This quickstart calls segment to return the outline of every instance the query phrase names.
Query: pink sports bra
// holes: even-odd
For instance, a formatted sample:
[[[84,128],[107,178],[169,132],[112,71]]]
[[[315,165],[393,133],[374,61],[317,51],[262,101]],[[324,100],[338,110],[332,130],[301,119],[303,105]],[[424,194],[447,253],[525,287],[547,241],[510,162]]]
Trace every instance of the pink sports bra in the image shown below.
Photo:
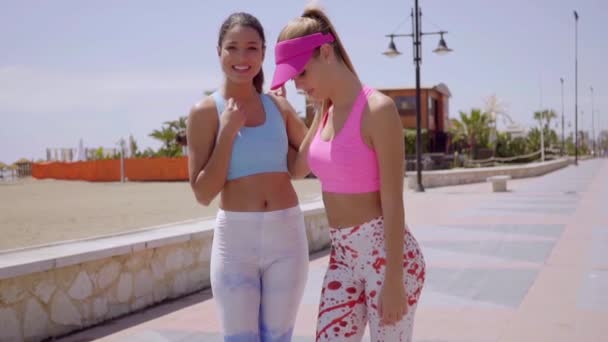
[[[328,112],[324,113],[321,123],[309,149],[308,162],[312,172],[319,178],[324,192],[353,194],[360,193],[374,192],[380,189],[379,169],[376,152],[365,144],[361,135],[361,129],[362,115],[369,95],[374,89],[364,86],[359,94],[343,127],[331,141],[322,140],[320,134],[328,119]]]

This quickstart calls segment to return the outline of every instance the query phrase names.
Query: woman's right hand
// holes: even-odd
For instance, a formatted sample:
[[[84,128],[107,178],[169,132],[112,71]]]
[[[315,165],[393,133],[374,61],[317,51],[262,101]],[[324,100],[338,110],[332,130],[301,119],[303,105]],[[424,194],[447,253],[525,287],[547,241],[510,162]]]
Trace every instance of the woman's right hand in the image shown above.
[[[285,85],[282,85],[281,87],[273,91],[271,91],[269,92],[273,94],[276,96],[280,97],[287,98],[286,90]]]
[[[235,135],[245,123],[246,119],[245,115],[239,107],[235,100],[233,98],[229,98],[226,103],[224,111],[220,117],[220,129],[222,132],[226,131],[233,135]]]

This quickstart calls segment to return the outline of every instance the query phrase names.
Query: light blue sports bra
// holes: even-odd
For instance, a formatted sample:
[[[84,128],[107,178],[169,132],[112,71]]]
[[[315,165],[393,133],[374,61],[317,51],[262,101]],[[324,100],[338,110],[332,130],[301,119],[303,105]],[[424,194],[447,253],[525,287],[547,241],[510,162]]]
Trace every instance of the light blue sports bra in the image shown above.
[[[287,172],[287,161],[288,141],[284,119],[272,99],[268,95],[262,94],[260,95],[265,113],[265,122],[261,125],[253,127],[242,126],[234,140],[227,177],[227,181],[255,174],[274,172]],[[225,100],[217,90],[212,95],[215,101],[217,111],[219,116],[223,113],[225,105]]]

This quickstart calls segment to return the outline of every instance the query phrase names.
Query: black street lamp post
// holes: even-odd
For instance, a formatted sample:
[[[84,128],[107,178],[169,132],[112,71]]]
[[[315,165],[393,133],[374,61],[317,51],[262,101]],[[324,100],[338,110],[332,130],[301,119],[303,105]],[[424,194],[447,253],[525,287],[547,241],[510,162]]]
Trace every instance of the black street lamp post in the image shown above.
[[[420,20],[421,16],[418,0],[415,0],[411,14],[412,20],[412,34],[390,34],[386,36],[390,38],[388,50],[382,54],[391,57],[395,57],[402,54],[397,49],[394,42],[394,37],[409,37],[413,38],[413,58],[415,66],[416,76],[416,162],[417,184],[416,191],[423,192],[424,188],[422,182],[422,157],[421,118],[421,102],[420,79],[420,65],[422,61],[421,43],[421,36],[426,35],[440,35],[440,40],[437,48],[432,51],[442,56],[452,51],[446,44],[443,35],[448,33],[447,31],[427,32],[421,32],[421,24]]]
[[[565,153],[565,144],[564,123],[564,79],[560,77],[561,87],[561,107],[562,105],[561,112],[561,135],[562,137],[561,142],[562,140],[561,147],[561,155],[563,156]]]
[[[579,17],[577,12],[574,10],[575,28],[575,165],[578,165],[578,107],[578,49],[578,21]]]
[[[591,93],[591,111],[592,129],[591,127],[592,135],[593,156],[595,157],[596,151],[596,135],[595,128],[594,109],[594,89],[591,85],[590,89]]]

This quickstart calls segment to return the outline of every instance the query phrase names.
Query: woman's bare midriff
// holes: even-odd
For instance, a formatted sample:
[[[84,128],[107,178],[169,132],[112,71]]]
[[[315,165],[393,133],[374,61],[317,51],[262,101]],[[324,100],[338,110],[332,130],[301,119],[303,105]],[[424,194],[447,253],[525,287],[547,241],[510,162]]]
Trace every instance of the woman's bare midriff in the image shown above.
[[[356,194],[347,194],[331,193],[323,192],[323,200],[325,205],[329,226],[333,228],[345,228],[355,226],[369,221],[382,215],[382,210],[380,196],[379,192]]]
[[[227,211],[248,212],[263,212],[280,210],[290,208],[298,205],[298,200],[297,195],[292,185],[290,177],[288,173],[264,173],[244,177],[229,181],[224,186],[220,200],[220,208]]]

